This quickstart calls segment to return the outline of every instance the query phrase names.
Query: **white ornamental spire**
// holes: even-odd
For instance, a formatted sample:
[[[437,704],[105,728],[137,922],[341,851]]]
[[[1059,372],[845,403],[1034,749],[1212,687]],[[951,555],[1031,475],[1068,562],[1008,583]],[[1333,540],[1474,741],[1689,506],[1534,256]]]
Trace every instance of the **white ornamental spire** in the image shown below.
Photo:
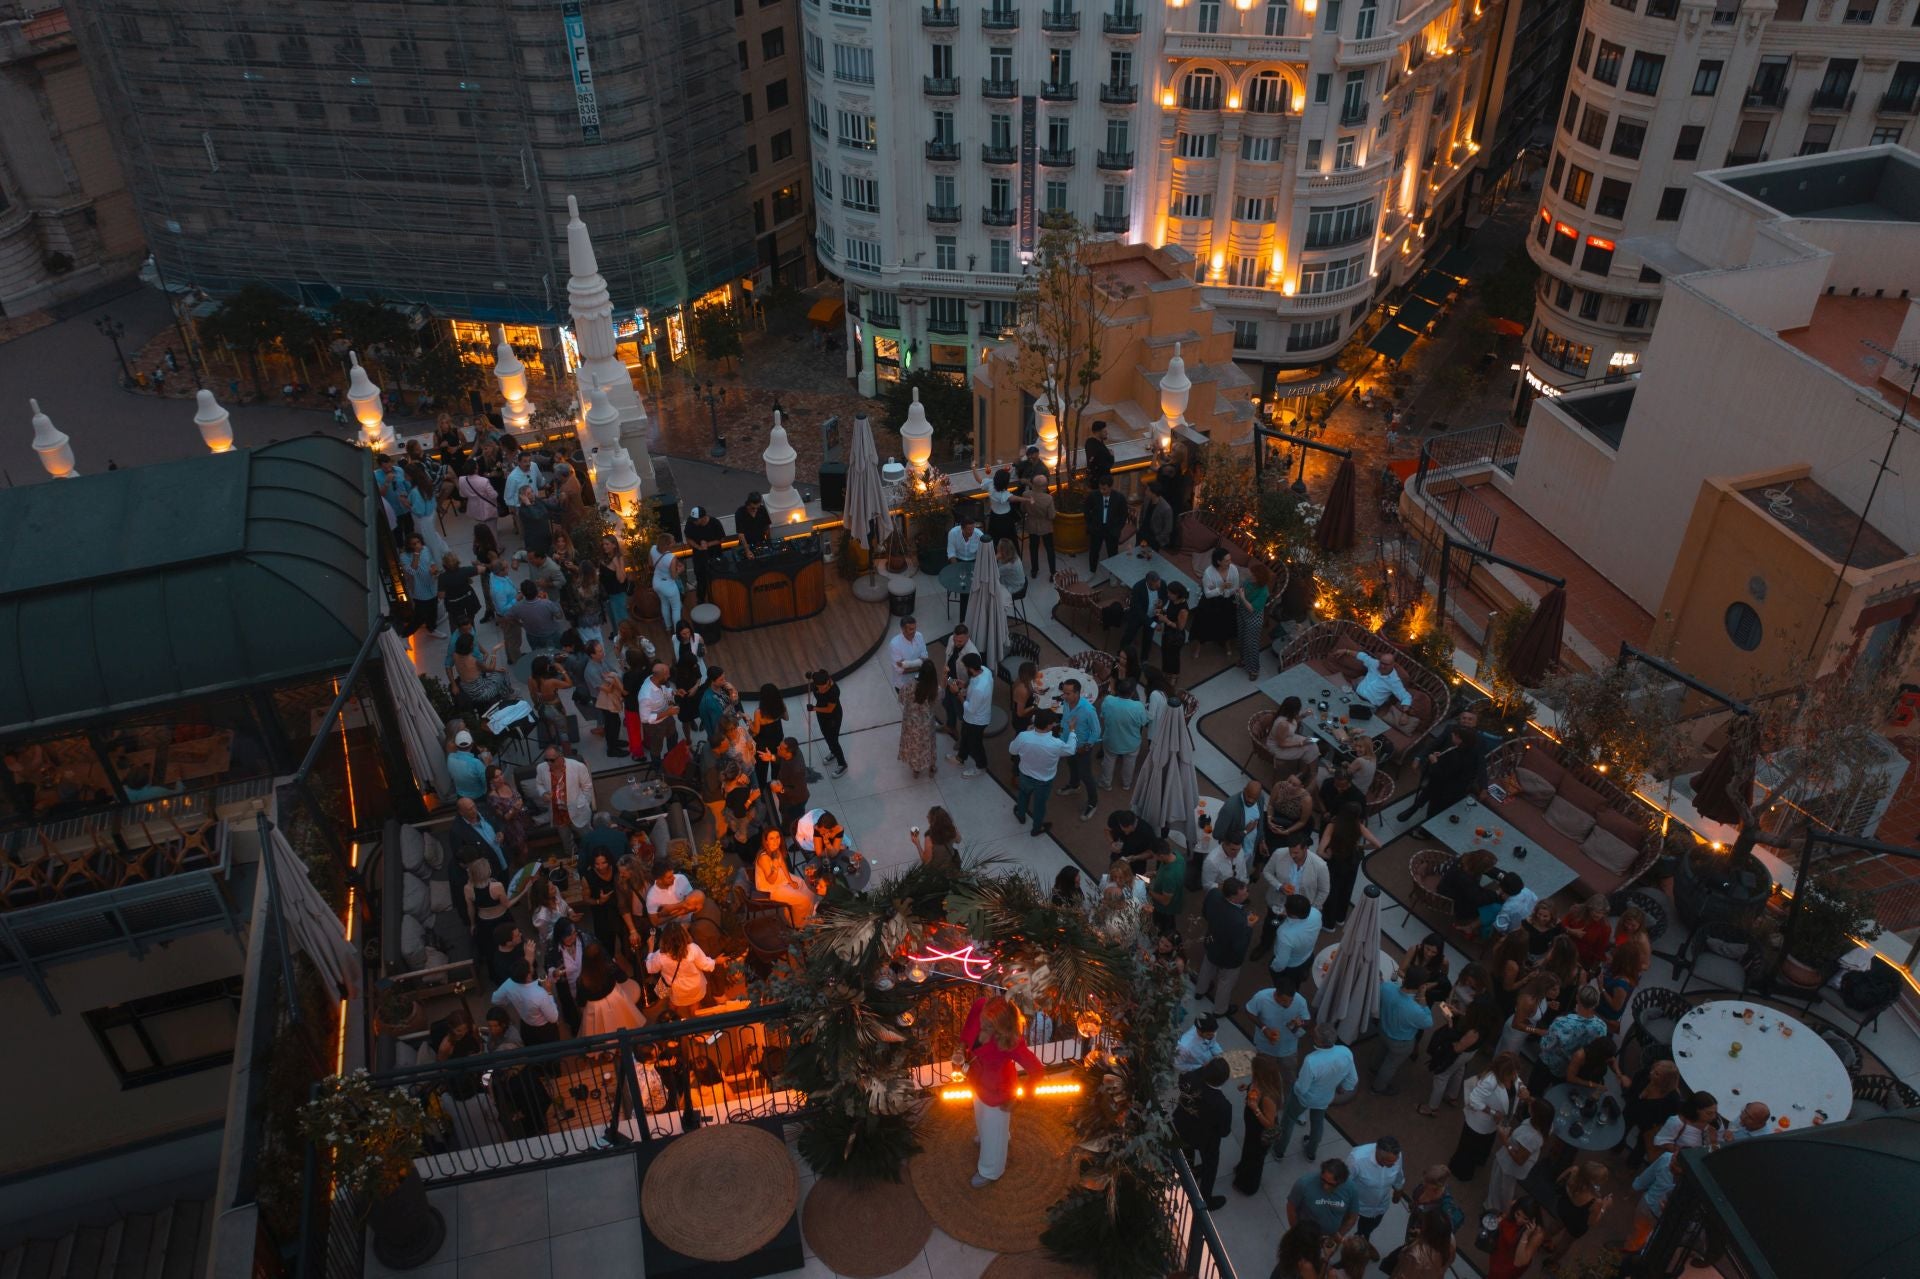
[[[651,483],[653,470],[647,448],[649,423],[629,371],[618,356],[612,301],[606,280],[600,272],[588,229],[580,216],[577,197],[567,196],[568,218],[566,230],[570,277],[568,283],[569,311],[582,366],[582,387],[595,389],[591,399],[609,398],[619,418],[619,443],[629,451],[634,466],[644,482]]]
[[[194,421],[208,448],[215,453],[227,452],[234,446],[229,412],[218,404],[211,390],[202,389],[197,392],[197,410]]]
[[[930,462],[933,431],[920,400],[918,386],[911,390],[911,402],[908,412],[906,424],[901,428],[900,433],[907,463],[916,476],[923,476]]]
[[[531,409],[527,396],[527,381],[524,368],[509,342],[502,336],[496,347],[496,361],[493,372],[504,400],[502,419],[508,430],[523,431],[530,425]]]
[[[781,420],[781,411],[775,410],[768,446],[763,454],[769,488],[765,501],[774,525],[797,523],[805,519],[804,500],[793,486],[796,472],[797,452],[791,445]]]
[[[29,399],[33,415],[31,421],[34,431],[33,446],[44,468],[52,478],[74,478],[77,474],[74,457],[68,436],[61,432],[41,409],[37,399]]]
[[[1181,422],[1189,400],[1192,383],[1187,374],[1184,360],[1181,353],[1182,343],[1176,342],[1174,351],[1160,385],[1161,411],[1171,426]]]

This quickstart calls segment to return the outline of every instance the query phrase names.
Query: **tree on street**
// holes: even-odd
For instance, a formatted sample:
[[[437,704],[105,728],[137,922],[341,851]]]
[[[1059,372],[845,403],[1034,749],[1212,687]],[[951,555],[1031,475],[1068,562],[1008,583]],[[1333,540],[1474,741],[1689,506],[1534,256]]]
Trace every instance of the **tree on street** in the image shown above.
[[[966,388],[948,377],[923,368],[895,381],[882,384],[881,400],[887,425],[897,432],[906,425],[914,389],[919,391],[921,405],[932,428],[936,443],[945,446],[936,456],[950,455],[952,443],[967,443],[971,437],[972,399]]]
[[[263,283],[248,284],[198,325],[204,339],[227,346],[246,361],[256,396],[262,399],[269,397],[262,362],[262,354],[278,349],[290,356],[300,349],[310,347],[319,335],[319,326],[287,298]]]

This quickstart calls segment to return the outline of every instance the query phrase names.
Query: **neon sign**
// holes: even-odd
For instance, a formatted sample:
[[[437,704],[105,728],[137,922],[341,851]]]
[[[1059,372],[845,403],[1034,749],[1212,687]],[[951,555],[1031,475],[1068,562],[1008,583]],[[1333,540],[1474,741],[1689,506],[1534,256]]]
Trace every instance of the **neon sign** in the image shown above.
[[[973,981],[981,981],[994,964],[992,958],[979,952],[974,944],[969,943],[956,950],[943,951],[931,946],[926,954],[908,956],[908,962],[930,966],[945,961],[951,961],[959,966],[961,976]]]

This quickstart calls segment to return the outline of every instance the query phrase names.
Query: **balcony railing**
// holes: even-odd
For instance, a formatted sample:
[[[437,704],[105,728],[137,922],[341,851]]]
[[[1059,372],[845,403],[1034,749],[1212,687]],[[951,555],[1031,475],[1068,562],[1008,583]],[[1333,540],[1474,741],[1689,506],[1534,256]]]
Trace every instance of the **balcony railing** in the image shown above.
[[[983,225],[994,227],[1004,227],[1013,225],[1018,217],[1015,209],[1008,207],[995,207],[989,206],[982,209],[981,218]]]
[[[1910,88],[1883,94],[1878,111],[1885,114],[1911,115],[1915,113],[1917,104],[1920,104],[1920,88]]]
[[[1043,31],[1056,32],[1078,32],[1081,24],[1081,15],[1078,10],[1054,9],[1042,9],[1040,24]]]
[[[998,339],[1005,337],[1011,333],[1015,327],[1012,323],[1001,323],[982,319],[976,326],[976,331],[979,336]]]
[[[1040,92],[1041,99],[1051,101],[1063,101],[1070,102],[1078,99],[1078,82],[1043,82]]]
[[[955,28],[959,24],[959,10],[948,6],[923,7],[922,14],[922,26],[929,28]]]
[[[1098,150],[1096,154],[1096,164],[1099,169],[1111,171],[1128,171],[1134,167],[1134,154],[1131,150],[1125,151],[1116,151]]]
[[[1128,231],[1130,224],[1130,215],[1125,213],[1116,215],[1102,214],[1096,214],[1094,218],[1094,228],[1097,232],[1108,233],[1124,233]]]
[[[1076,150],[1072,147],[1059,149],[1041,148],[1038,159],[1041,165],[1051,167],[1070,167],[1075,164]]]
[[[981,146],[981,158],[984,163],[1005,165],[1016,163],[1018,158],[1018,150],[1012,146],[1000,146],[984,142]]]
[[[1142,17],[1136,13],[1117,14],[1107,13],[1102,16],[1103,33],[1112,36],[1139,35],[1142,29]]]
[[[1350,126],[1362,124],[1368,120],[1370,112],[1370,103],[1363,102],[1358,104],[1351,104],[1343,106],[1340,118],[1340,124]]]
[[[1019,82],[1015,80],[1000,80],[990,78],[983,78],[981,92],[983,97],[994,99],[1011,99],[1019,96]]]
[[[924,91],[927,96],[938,97],[953,97],[958,95],[960,87],[959,78],[951,76],[929,76],[923,78]]]
[[[949,224],[961,222],[961,207],[956,204],[928,204],[925,209],[928,222]]]
[[[1016,10],[989,8],[983,10],[981,23],[983,30],[1009,31],[1018,29],[1020,16]]]
[[[960,160],[961,148],[959,142],[935,140],[925,143],[926,160],[938,162],[951,162]]]
[[[1139,86],[1135,84],[1102,83],[1100,87],[1100,102],[1107,104],[1132,104],[1138,101]]]
[[[1765,162],[1768,158],[1768,152],[1744,153],[1729,151],[1725,161],[1725,167],[1734,167]]]
[[[1844,112],[1852,109],[1856,97],[1855,92],[1821,89],[1814,92],[1809,109]]]
[[[933,333],[953,335],[964,335],[967,331],[967,323],[963,315],[955,318],[943,317],[933,317],[928,322],[928,330]]]
[[[1783,106],[1787,96],[1787,85],[1783,82],[1752,86],[1746,97],[1746,107],[1751,108],[1779,108]]]

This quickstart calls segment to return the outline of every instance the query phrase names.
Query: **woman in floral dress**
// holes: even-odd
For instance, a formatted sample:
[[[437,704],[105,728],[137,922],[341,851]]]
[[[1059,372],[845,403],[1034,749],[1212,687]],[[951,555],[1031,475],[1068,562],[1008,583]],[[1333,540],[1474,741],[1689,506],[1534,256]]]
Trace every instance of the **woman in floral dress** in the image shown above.
[[[527,839],[530,819],[524,799],[514,786],[512,780],[499,765],[493,765],[487,771],[486,804],[499,831],[502,850],[507,856],[509,865],[517,868],[528,859]]]
[[[937,762],[934,723],[939,704],[937,675],[939,668],[932,662],[923,662],[914,683],[899,692],[902,710],[899,758],[908,763],[916,779],[924,772],[930,777],[936,774]]]

